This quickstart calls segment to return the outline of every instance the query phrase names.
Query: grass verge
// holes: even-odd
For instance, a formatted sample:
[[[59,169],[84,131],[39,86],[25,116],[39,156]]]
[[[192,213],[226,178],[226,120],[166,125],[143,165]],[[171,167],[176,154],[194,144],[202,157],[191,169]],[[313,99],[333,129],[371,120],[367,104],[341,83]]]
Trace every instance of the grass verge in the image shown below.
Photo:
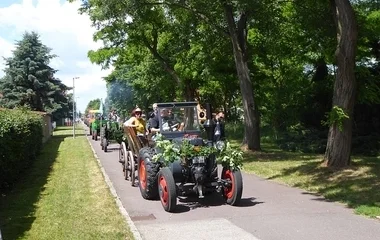
[[[0,228],[4,239],[81,239],[133,239],[133,236],[119,211],[115,202],[107,186],[91,149],[82,129],[79,129],[75,139],[72,138],[72,128],[62,127],[55,130],[53,138],[45,145],[41,154],[31,169],[21,176],[13,191],[3,194],[0,199]]]
[[[352,165],[344,170],[336,171],[329,170],[329,169],[320,165],[324,156],[315,154],[305,154],[281,151],[273,145],[267,144],[263,144],[263,151],[254,153],[245,153],[244,172],[253,173],[264,178],[285,184],[289,186],[301,188],[315,194],[324,196],[326,199],[343,203],[354,210],[358,214],[365,215],[371,217],[380,216],[380,156],[374,157],[367,157],[355,156],[352,161]],[[238,146],[236,140],[233,145]]]

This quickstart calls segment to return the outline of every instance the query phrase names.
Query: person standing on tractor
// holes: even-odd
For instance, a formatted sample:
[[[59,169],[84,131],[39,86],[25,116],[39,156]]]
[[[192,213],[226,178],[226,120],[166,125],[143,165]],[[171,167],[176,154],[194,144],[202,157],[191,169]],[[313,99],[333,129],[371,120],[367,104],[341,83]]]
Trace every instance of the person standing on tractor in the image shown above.
[[[214,120],[215,124],[216,124],[214,132],[214,141],[225,140],[225,133],[224,120],[224,113],[221,111],[217,113]]]
[[[160,132],[159,125],[158,111],[157,107],[157,103],[154,103],[153,106],[153,111],[150,115],[149,122],[148,130],[153,134]]]

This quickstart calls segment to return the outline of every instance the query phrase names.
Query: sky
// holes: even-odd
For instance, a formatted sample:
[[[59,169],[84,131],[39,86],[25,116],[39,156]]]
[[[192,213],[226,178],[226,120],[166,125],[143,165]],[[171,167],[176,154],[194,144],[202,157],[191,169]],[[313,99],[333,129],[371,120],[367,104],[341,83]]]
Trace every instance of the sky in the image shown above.
[[[88,50],[96,50],[103,45],[99,42],[93,42],[93,34],[95,31],[88,16],[79,14],[78,9],[80,5],[79,1],[71,3],[65,0],[0,0],[0,77],[4,76],[4,64],[3,57],[11,57],[15,41],[21,40],[23,33],[33,31],[38,33],[43,44],[52,49],[51,53],[59,56],[50,62],[50,66],[59,71],[54,75],[61,80],[66,86],[73,87],[73,78],[78,77],[75,81],[75,95],[77,103],[77,109],[83,113],[89,101],[98,98],[106,99],[106,83],[102,78],[111,73],[112,69],[102,70],[100,66],[91,63],[87,56]]]

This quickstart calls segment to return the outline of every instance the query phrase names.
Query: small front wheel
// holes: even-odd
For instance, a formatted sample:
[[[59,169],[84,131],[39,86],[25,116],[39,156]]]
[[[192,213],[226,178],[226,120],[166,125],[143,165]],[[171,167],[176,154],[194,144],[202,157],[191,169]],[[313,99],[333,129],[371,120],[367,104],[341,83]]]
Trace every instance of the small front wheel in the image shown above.
[[[229,168],[224,167],[222,171],[222,175],[221,178],[229,182],[229,185],[224,187],[222,192],[227,204],[234,206],[238,205],[241,199],[242,195],[243,187],[242,176],[240,170],[233,170]]]
[[[169,212],[173,212],[176,207],[177,201],[176,185],[175,182],[173,175],[171,171],[168,167],[164,167],[159,171],[158,178],[158,189],[161,202],[162,205],[165,211]]]

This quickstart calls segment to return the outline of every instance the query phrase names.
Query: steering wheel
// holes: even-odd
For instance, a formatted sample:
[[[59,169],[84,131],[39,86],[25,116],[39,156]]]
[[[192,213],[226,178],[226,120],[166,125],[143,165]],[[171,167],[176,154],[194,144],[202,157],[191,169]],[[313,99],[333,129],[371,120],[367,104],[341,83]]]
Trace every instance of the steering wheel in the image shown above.
[[[170,132],[174,131],[177,131],[177,128],[176,127],[180,124],[178,123],[172,125],[168,122],[167,122],[162,125],[164,126],[162,126],[164,131],[172,131]]]
[[[173,131],[178,131],[177,125],[178,127],[179,123],[177,123],[175,124],[170,126],[170,130]]]

